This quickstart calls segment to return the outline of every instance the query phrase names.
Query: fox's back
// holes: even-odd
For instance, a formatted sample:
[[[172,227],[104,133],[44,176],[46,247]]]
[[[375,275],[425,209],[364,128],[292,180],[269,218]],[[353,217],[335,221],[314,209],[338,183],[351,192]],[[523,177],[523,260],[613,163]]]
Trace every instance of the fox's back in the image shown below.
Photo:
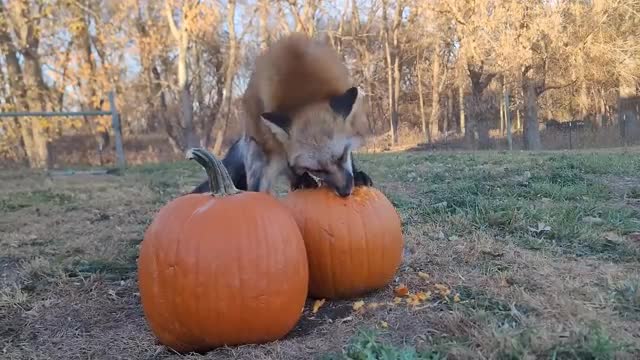
[[[320,41],[311,39],[301,34],[292,34],[278,41],[256,59],[255,67],[243,100],[247,114],[247,121],[258,124],[260,113],[274,111],[288,113],[292,113],[305,106],[341,94],[351,86],[351,82],[348,71],[337,53],[330,45]]]

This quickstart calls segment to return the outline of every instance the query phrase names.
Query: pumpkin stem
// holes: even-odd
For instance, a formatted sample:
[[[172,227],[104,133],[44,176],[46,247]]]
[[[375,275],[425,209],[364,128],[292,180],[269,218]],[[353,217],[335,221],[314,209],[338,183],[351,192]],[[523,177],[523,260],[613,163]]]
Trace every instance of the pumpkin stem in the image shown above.
[[[228,172],[222,162],[207,150],[202,148],[192,148],[187,151],[186,156],[187,160],[194,160],[200,164],[206,171],[209,183],[211,194],[215,196],[225,196],[240,193],[241,191],[236,188]]]

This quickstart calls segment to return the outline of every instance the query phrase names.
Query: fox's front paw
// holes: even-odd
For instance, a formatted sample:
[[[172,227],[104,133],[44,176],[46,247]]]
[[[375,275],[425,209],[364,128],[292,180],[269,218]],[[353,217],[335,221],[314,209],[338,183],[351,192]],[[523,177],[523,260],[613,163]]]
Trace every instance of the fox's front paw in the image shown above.
[[[291,186],[293,190],[304,189],[309,189],[318,188],[320,185],[312,176],[305,172],[303,175],[297,176],[292,185],[293,186]]]
[[[372,180],[365,172],[361,171],[356,171],[354,175],[354,185],[357,186],[365,186],[369,187],[373,186],[373,184]]]

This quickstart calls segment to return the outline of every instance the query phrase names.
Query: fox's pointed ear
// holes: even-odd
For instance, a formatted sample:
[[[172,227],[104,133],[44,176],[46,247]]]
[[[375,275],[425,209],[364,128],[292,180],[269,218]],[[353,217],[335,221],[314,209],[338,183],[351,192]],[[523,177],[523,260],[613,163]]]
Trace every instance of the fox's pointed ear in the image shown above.
[[[261,118],[263,122],[271,131],[281,142],[285,142],[289,137],[289,131],[291,124],[291,118],[285,114],[274,112],[266,112],[261,114]]]
[[[329,102],[331,108],[335,112],[343,117],[347,120],[354,111],[356,109],[362,104],[363,92],[356,87],[351,87],[342,94],[337,96],[332,97]]]

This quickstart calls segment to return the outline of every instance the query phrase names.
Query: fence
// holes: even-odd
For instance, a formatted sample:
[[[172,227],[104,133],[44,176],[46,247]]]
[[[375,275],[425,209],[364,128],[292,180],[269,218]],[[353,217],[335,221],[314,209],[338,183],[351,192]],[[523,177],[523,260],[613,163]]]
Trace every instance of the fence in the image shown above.
[[[122,135],[122,129],[120,119],[120,115],[117,111],[114,92],[112,91],[108,93],[109,107],[108,111],[95,110],[95,111],[61,112],[0,112],[0,118],[4,117],[8,118],[25,117],[62,117],[107,116],[111,116],[115,141],[116,157],[116,164],[119,169],[123,169],[126,167],[126,163]]]

